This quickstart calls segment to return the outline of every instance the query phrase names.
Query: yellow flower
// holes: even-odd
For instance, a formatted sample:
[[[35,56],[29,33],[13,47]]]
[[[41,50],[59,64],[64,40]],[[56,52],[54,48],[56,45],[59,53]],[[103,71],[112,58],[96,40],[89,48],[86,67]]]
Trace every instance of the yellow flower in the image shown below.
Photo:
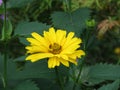
[[[118,48],[115,48],[114,52],[116,52],[114,53],[120,56],[120,47],[116,47]]]
[[[41,59],[45,58],[49,58],[48,61],[48,68],[54,68],[56,66],[60,66],[58,65],[62,64],[66,66],[69,67],[69,62],[73,63],[77,65],[77,60],[75,59],[80,58],[81,58],[82,55],[86,55],[85,54],[83,50],[76,50],[81,47],[80,46],[79,44],[83,42],[82,41],[80,38],[74,37],[74,32],[67,33],[69,34],[67,36],[66,31],[62,30],[58,29],[60,30],[54,31],[56,30],[52,27],[53,28],[49,28],[49,31],[44,31],[43,36],[39,35],[38,33],[34,32],[30,35],[32,35],[32,38],[27,38],[27,41],[30,42],[30,45],[25,47],[27,49],[27,53],[29,54],[26,58],[26,60],[30,60],[31,62],[35,62]]]

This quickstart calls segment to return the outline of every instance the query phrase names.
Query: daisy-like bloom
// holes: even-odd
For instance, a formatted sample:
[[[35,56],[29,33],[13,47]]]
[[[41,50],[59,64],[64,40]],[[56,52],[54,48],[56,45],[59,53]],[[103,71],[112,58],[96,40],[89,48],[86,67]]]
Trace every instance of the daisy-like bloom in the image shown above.
[[[63,30],[58,29],[57,31],[52,27],[48,29],[50,30],[48,31],[44,31],[43,36],[39,35],[38,33],[34,32],[30,35],[32,35],[32,38],[27,38],[27,41],[31,43],[30,44],[29,46],[26,46],[27,52],[29,54],[26,58],[26,60],[30,60],[31,62],[35,62],[40,60],[41,59],[45,58],[49,58],[48,61],[48,68],[54,68],[56,66],[60,66],[58,65],[62,64],[68,67],[69,67],[69,62],[73,63],[77,65],[77,58],[81,58],[82,55],[85,55],[85,52],[82,50],[78,50],[79,47],[80,49],[80,45],[78,44],[82,43],[82,40],[80,38],[74,37],[74,32],[69,32],[67,36],[67,32]]]

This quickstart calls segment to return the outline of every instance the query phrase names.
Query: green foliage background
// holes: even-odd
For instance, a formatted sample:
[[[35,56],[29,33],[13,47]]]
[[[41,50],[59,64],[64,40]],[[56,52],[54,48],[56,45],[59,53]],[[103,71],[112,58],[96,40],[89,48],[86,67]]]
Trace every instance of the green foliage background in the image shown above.
[[[7,38],[8,39],[7,48],[8,59],[7,63],[8,67],[7,73],[8,81],[8,90],[61,90],[57,81],[56,73],[54,69],[49,69],[47,66],[47,59],[41,60],[37,62],[33,63],[25,60],[26,54],[25,47],[28,43],[25,38],[30,36],[31,32],[36,32],[42,34],[44,30],[48,30],[52,26],[58,29],[63,29],[68,32],[72,31],[76,33],[76,36],[82,38],[83,42],[80,48],[86,51],[86,56],[78,60],[78,66],[72,65],[68,68],[61,65],[58,69],[61,77],[62,83],[64,86],[64,90],[120,90],[119,84],[120,86],[120,67],[119,63],[120,59],[120,53],[115,55],[114,50],[115,48],[120,47],[120,18],[119,16],[120,12],[120,0],[102,0],[104,1],[98,0],[17,0],[19,1],[13,0],[7,0],[7,27],[8,25],[7,31],[4,31],[4,23],[2,19],[0,21],[0,38],[1,36],[0,44],[0,78],[1,76],[0,83],[0,90],[3,90],[3,70],[4,64],[3,60],[5,51],[5,43],[3,40]],[[109,16],[112,20],[110,21],[118,21],[119,25],[115,26],[115,24],[112,28],[108,28],[106,33],[100,38],[98,36],[99,31],[98,28],[99,24],[106,19],[109,20]],[[3,14],[4,9],[2,4],[0,7],[0,14]],[[76,88],[72,89],[75,84]],[[107,26],[110,27],[110,25]],[[79,75],[80,72],[80,77]]]

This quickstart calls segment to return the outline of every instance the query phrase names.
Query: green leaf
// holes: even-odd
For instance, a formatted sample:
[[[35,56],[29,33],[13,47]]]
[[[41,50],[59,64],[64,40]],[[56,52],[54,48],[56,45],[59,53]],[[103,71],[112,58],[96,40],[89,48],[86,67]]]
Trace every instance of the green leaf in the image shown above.
[[[37,78],[42,78],[51,79],[55,78],[55,74],[54,69],[50,69],[48,68],[46,60],[44,59],[45,60],[41,60],[39,61],[34,63],[30,62],[26,62],[26,64],[23,70],[20,71],[20,70],[15,67],[17,67],[16,63],[11,60],[8,60],[7,64],[8,70],[7,69],[8,73],[7,72],[8,76],[8,79],[14,79],[12,80],[22,79]],[[3,60],[1,56],[0,57],[1,57],[0,64],[0,73],[3,74],[3,67],[4,63],[3,65]]]
[[[30,35],[32,32],[37,32],[37,33],[43,34],[43,32],[44,30],[48,30],[48,28],[50,28],[50,26],[42,23],[39,23],[39,22],[26,22],[26,21],[21,22],[17,26],[15,30],[15,33],[16,35],[23,35],[21,37],[18,38],[20,39],[20,42],[24,43],[24,44],[26,44],[26,45],[28,44],[27,40],[25,39],[25,37],[31,36]],[[23,37],[22,37],[23,36]]]
[[[88,81],[88,83],[91,79],[94,80],[102,80],[100,81],[109,80],[116,80],[120,78],[120,66],[119,65],[105,64],[96,64],[96,65],[89,67],[88,72],[86,78],[87,76],[86,81]]]
[[[19,8],[24,6],[34,1],[35,0],[17,0],[19,1],[13,0],[9,0],[7,3],[7,8]]]
[[[28,80],[23,82],[18,85],[17,84],[17,88],[16,86],[14,90],[40,90],[37,86],[33,81]]]
[[[13,30],[11,21],[8,19],[7,18],[6,25],[5,27],[5,21],[2,29],[2,38],[0,39],[5,40],[12,38],[11,37],[11,35]]]
[[[114,81],[113,83],[105,85],[98,89],[99,90],[118,90],[120,82],[119,80]]]
[[[81,78],[82,82],[89,86],[91,85],[95,85],[100,83],[106,80],[116,80],[120,78],[120,66],[118,65],[108,64],[104,63],[106,64],[99,63],[101,64],[97,64],[92,66],[84,67],[82,71]]]
[[[81,77],[80,82],[81,82],[87,85],[88,86],[92,86],[100,83],[104,81],[104,80],[99,78],[89,77],[90,69],[92,67],[86,66],[84,66],[82,70],[81,76],[80,79]]]
[[[20,22],[17,26],[15,30],[15,34],[22,35],[29,35],[33,32],[36,32],[42,34],[44,30],[49,30],[47,29],[51,27],[49,26],[48,26],[45,24],[37,22],[31,22],[23,21],[21,22]]]
[[[16,61],[22,62],[25,61],[26,56],[23,56],[19,57],[13,60]]]
[[[46,60],[41,60],[43,61],[40,61],[33,63],[30,62],[26,64],[24,69],[22,71],[18,71],[14,69],[15,67],[10,69],[8,74],[9,78],[14,79],[19,79],[34,78],[43,78],[50,79],[55,78],[55,74],[53,69],[51,70],[52,69],[48,69],[47,64],[45,61]]]
[[[0,14],[4,14],[4,8],[0,7]]]
[[[57,78],[56,77],[55,70],[53,69],[49,69],[47,64],[48,64],[46,59],[42,59],[44,60],[40,60],[38,61],[33,63],[28,61],[27,63],[26,61],[25,67],[21,70],[17,69],[16,67],[17,67],[16,63],[11,60],[8,60],[7,67],[8,67],[8,71],[7,69],[8,73],[7,72],[8,76],[8,79],[17,80],[22,79],[37,78],[53,79]],[[61,65],[59,68],[59,73],[60,71],[61,75],[65,76],[68,75],[68,69],[67,69]],[[3,60],[0,60],[0,73],[3,74]],[[17,59],[19,60],[15,59],[17,60],[15,61],[20,61],[19,59],[22,59],[20,58]],[[2,59],[1,55],[0,58]],[[23,57],[21,58],[23,59]]]
[[[55,12],[51,15],[52,21],[54,26],[61,29],[66,29],[69,33],[71,31],[75,32],[77,36],[81,36],[80,35],[85,27],[86,27],[85,22],[87,20],[90,18],[90,10],[86,8],[82,8],[80,9],[79,9],[71,13],[63,12]]]
[[[73,90],[73,88],[74,82],[69,81],[68,83],[67,81],[67,85],[66,83],[64,90]],[[75,90],[81,90],[79,85],[77,83]]]

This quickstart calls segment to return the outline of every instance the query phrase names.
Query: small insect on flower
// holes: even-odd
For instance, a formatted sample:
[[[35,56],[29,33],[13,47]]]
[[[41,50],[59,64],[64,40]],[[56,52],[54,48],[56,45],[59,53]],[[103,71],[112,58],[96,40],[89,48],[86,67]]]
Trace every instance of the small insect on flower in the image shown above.
[[[62,64],[68,67],[69,67],[69,62],[74,63],[76,66],[77,64],[77,60],[75,59],[80,58],[81,58],[82,55],[85,55],[85,52],[82,50],[78,50],[79,47],[80,49],[80,43],[81,45],[82,41],[81,39],[74,36],[74,32],[69,32],[67,36],[67,32],[65,30],[61,30],[59,29],[55,31],[56,30],[52,27],[48,29],[50,30],[49,31],[45,31],[43,32],[43,36],[42,36],[35,32],[31,33],[32,37],[33,38],[27,38],[27,41],[30,42],[30,45],[25,47],[27,49],[27,53],[29,54],[26,58],[26,60],[30,60],[31,62],[35,62],[40,60],[41,59],[45,58],[49,58],[48,61],[48,68],[54,68],[56,66],[60,66],[60,64]]]

